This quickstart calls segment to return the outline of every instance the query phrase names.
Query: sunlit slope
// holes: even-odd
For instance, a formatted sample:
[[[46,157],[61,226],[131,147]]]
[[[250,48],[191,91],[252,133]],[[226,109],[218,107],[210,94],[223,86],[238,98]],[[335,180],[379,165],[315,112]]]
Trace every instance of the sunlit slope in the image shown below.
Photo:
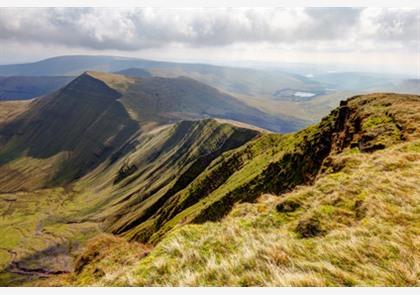
[[[22,113],[26,111],[30,106],[31,101],[29,100],[25,100],[27,101],[1,101],[0,104],[0,124],[4,124],[13,120]]]
[[[216,220],[224,216],[237,201],[253,201],[259,194],[264,192],[279,193],[292,189],[297,185],[311,182],[319,172],[325,159],[331,154],[338,153],[349,147],[356,147],[365,152],[381,149],[404,140],[418,131],[411,126],[418,118],[414,110],[406,111],[405,107],[418,107],[418,97],[377,94],[353,99],[334,111],[320,123],[297,133],[285,135],[273,134],[265,134],[234,151],[225,154],[213,162],[184,189],[180,191],[165,203],[155,216],[139,227],[134,237],[143,241],[156,242],[167,232],[176,225],[191,222],[204,222],[210,220]]]
[[[236,205],[228,216],[219,222],[185,226],[166,237],[152,252],[148,257],[129,267],[125,266],[125,272],[114,275],[115,271],[91,282],[102,285],[176,286],[372,286],[419,286],[418,264],[420,259],[419,246],[419,224],[420,188],[418,183],[420,176],[420,142],[416,141],[371,154],[344,154],[334,157],[332,164],[338,166],[318,178],[313,185],[299,188],[290,193],[278,196],[263,195],[253,204],[246,203]],[[87,267],[80,277],[86,276],[92,280]]]

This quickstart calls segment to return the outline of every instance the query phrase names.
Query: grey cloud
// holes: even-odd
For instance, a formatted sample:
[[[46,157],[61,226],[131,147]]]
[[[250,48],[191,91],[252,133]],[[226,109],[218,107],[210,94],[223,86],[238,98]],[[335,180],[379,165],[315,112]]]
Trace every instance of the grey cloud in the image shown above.
[[[219,46],[242,42],[294,43],[305,42],[331,42],[332,47],[335,41],[345,41],[356,36],[362,36],[364,32],[359,32],[363,9],[355,8],[309,8],[304,10],[294,9],[176,9],[138,9],[92,8],[32,8],[18,9],[0,8],[0,39],[21,42],[34,42],[95,49],[136,50],[146,48],[157,48],[172,43],[179,43],[191,46]],[[372,20],[376,28],[376,34],[365,38],[375,38],[379,40],[397,42],[418,42],[419,10],[385,10]]]
[[[356,29],[360,19],[361,13],[364,10],[360,8],[308,8],[306,11],[310,17],[314,20],[313,25],[309,28],[302,27],[300,32],[302,38],[330,40],[328,39],[339,39],[346,38],[351,31]]]
[[[379,29],[375,37],[382,40],[399,41],[413,41],[413,39],[419,41],[418,38],[420,38],[420,9],[416,9],[414,10],[385,10],[375,18],[375,22],[379,25]]]

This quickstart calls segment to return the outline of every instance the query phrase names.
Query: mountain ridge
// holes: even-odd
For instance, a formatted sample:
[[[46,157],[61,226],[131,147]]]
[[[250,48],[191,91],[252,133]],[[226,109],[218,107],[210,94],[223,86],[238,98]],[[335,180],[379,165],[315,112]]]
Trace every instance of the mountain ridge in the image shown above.
[[[46,98],[33,100],[33,106],[2,125],[0,159],[8,163],[0,165],[1,175],[2,229],[5,240],[0,239],[1,284],[48,284],[41,275],[47,273],[51,284],[65,285],[106,284],[132,284],[116,277],[120,272],[109,265],[121,266],[119,245],[128,251],[123,255],[140,258],[131,260],[126,273],[134,278],[133,285],[162,284],[156,272],[175,285],[186,283],[181,279],[189,265],[197,277],[206,275],[204,263],[209,263],[208,244],[197,242],[196,255],[201,269],[195,269],[192,262],[184,257],[186,237],[190,235],[194,241],[209,237],[201,232],[222,225],[212,248],[217,253],[225,251],[218,246],[227,237],[226,219],[241,233],[253,236],[253,229],[260,231],[287,224],[287,228],[281,227],[289,242],[304,247],[314,239],[329,239],[336,229],[363,220],[363,202],[372,198],[371,192],[360,200],[351,194],[351,204],[340,200],[316,208],[317,199],[310,193],[312,187],[318,189],[320,179],[334,180],[347,188],[348,184],[339,182],[343,173],[355,173],[362,158],[368,160],[370,177],[374,176],[375,159],[382,153],[397,153],[398,161],[380,166],[401,176],[396,163],[402,161],[405,168],[416,162],[418,149],[416,144],[420,134],[420,96],[384,93],[356,96],[344,101],[319,123],[294,133],[281,134],[243,128],[212,119],[172,121],[167,112],[177,110],[165,105],[163,114],[154,114],[157,125],[145,126],[141,120],[134,120],[133,113],[143,119],[145,113],[137,112],[133,103],[141,88],[142,97],[160,97],[177,81],[196,84],[190,79],[138,78],[94,72],[87,72],[59,91]],[[257,278],[252,279],[225,276],[228,284],[237,285],[264,284]],[[318,284],[346,284],[335,277],[317,273]],[[177,279],[158,265],[159,255],[167,258],[166,265],[180,275]],[[266,194],[283,196],[296,193],[301,197],[269,197],[269,205],[259,204],[259,197]],[[47,172],[53,171],[57,178],[67,178],[67,182],[53,182],[54,178],[41,179],[45,171],[36,167],[44,167]],[[162,253],[162,249],[179,240],[182,252]],[[96,112],[83,119],[80,115],[91,103]],[[414,195],[420,192],[411,183],[415,176],[406,174],[410,182],[408,190]],[[326,223],[329,212],[335,212],[339,215],[332,225]],[[345,282],[357,285],[366,281],[362,276]],[[221,278],[206,278],[210,285],[220,283]],[[21,219],[21,211],[32,212],[26,220]],[[49,210],[48,200],[54,200],[55,211]],[[241,214],[253,216],[248,221],[240,218]],[[19,178],[22,182],[13,189],[9,189]],[[234,238],[234,248],[244,241]],[[177,266],[171,264],[172,259],[183,261]],[[86,157],[86,150],[91,151],[93,161]],[[301,196],[301,186],[310,192]],[[44,141],[37,135],[46,130]],[[63,106],[74,113],[61,112]],[[189,285],[199,284],[204,281],[191,281]],[[10,132],[14,127],[18,132],[11,136]],[[266,269],[266,265],[262,262],[257,266]],[[49,119],[43,123],[40,114]],[[75,141],[81,135],[88,139]],[[150,275],[141,270],[150,268]],[[152,82],[159,82],[160,90]],[[34,246],[29,250],[27,242]],[[292,281],[299,286],[301,281]],[[39,156],[31,159],[27,155]],[[83,149],[83,155],[76,154]],[[302,206],[310,211],[301,210]],[[258,251],[259,244],[253,250]]]
[[[376,93],[349,98],[317,124],[293,134],[255,133],[247,140],[237,147],[218,154],[201,166],[194,161],[183,161],[183,154],[196,160],[202,158],[193,156],[198,150],[202,156],[209,154],[188,139],[194,137],[201,146],[215,151],[224,144],[217,137],[229,138],[233,127],[219,125],[213,120],[181,122],[137,139],[138,143],[128,147],[116,161],[102,164],[74,186],[77,195],[90,205],[80,212],[64,217],[65,227],[88,222],[101,225],[102,230],[84,241],[79,252],[75,253],[69,273],[42,279],[33,274],[27,284],[46,285],[184,285],[227,285],[238,286],[271,285],[317,286],[382,285],[416,285],[413,263],[418,258],[418,252],[410,250],[416,234],[415,203],[420,191],[415,183],[418,173],[420,122],[420,96]],[[37,255],[15,262],[23,267],[28,263],[43,263]],[[185,163],[180,178],[174,179],[171,170],[177,167],[177,163]],[[205,137],[207,127],[215,136]],[[256,268],[262,276],[251,274]],[[149,154],[153,149],[163,152]]]

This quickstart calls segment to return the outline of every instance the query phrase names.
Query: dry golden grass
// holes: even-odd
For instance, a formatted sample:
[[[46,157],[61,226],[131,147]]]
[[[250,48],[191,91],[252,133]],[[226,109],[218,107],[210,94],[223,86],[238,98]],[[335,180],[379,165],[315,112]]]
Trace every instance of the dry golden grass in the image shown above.
[[[181,286],[253,286],[419,286],[420,270],[420,211],[420,141],[395,146],[391,149],[371,154],[362,154],[352,151],[334,157],[333,161],[343,167],[340,171],[320,176],[313,186],[301,187],[290,193],[281,196],[263,195],[256,204],[240,204],[221,222],[184,226],[170,234],[144,259],[116,275],[103,276],[97,283],[102,285]],[[309,220],[318,220],[315,226],[320,230],[311,237],[303,238],[298,225]],[[293,212],[277,212],[276,205],[283,200],[294,200],[300,206]]]
[[[11,121],[25,111],[29,109],[32,100],[27,100],[23,101],[0,101],[0,123],[6,123]]]
[[[95,78],[104,82],[105,83],[110,87],[120,91],[126,91],[128,88],[130,84],[134,83],[135,79],[127,76],[122,75],[103,72],[93,71],[88,71],[87,74],[94,78]]]
[[[64,275],[37,280],[35,283],[31,282],[30,285],[42,286],[83,285],[101,285],[96,282],[103,280],[114,280],[123,275],[128,271],[127,266],[133,265],[146,255],[150,251],[149,247],[133,242],[131,243],[122,238],[107,234],[100,234],[91,240],[86,246],[84,252],[75,260],[75,272],[69,275]]]

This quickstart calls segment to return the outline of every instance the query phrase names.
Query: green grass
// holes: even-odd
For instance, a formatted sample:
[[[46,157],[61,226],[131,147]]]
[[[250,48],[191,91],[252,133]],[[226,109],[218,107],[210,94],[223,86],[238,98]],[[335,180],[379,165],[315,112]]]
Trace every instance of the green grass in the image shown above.
[[[11,275],[6,275],[12,262],[18,262],[20,266],[30,269],[43,269],[52,271],[59,270],[69,271],[73,269],[72,261],[85,242],[100,232],[98,222],[81,222],[73,218],[77,216],[82,217],[83,208],[92,204],[84,195],[58,188],[10,194],[0,194],[0,202],[1,206],[0,215],[0,285],[13,285],[37,278],[36,274],[27,276]]]

